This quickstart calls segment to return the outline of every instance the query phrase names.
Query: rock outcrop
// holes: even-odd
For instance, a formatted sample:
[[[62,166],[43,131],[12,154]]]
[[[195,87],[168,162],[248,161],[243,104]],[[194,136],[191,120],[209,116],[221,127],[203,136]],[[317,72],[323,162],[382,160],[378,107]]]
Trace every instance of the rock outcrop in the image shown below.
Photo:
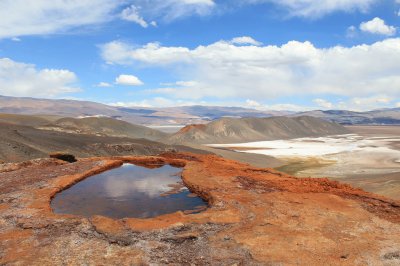
[[[296,178],[268,169],[257,168],[211,155],[200,155],[176,153],[169,153],[154,157],[116,157],[83,159],[71,164],[53,159],[38,160],[31,163],[19,164],[0,172],[0,264],[37,265],[74,265],[78,264],[103,265],[304,265],[398,265],[400,261],[400,203],[395,201],[326,179]],[[179,212],[148,219],[127,218],[119,220],[97,216],[88,219],[71,215],[54,214],[50,207],[51,198],[57,193],[90,176],[122,164],[128,162],[150,166],[168,164],[184,167],[182,179],[188,188],[208,201],[210,208],[200,213],[187,215]]]

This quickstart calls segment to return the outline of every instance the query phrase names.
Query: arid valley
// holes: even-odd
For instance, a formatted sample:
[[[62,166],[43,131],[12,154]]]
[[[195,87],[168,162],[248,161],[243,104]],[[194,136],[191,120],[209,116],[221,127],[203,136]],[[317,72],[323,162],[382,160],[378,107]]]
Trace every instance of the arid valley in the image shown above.
[[[400,260],[399,143],[399,126],[344,126],[313,117],[223,118],[204,124],[190,125],[169,133],[105,117],[69,118],[32,115],[2,114],[0,180],[0,262],[7,265],[97,264],[118,265],[236,265],[319,265],[328,261],[330,265],[396,265]],[[210,141],[229,143],[235,144],[206,144]]]
[[[0,266],[312,266],[400,266],[400,0],[30,0],[0,0]]]
[[[276,166],[277,170],[300,177],[327,177],[331,179],[351,184],[371,192],[397,199],[400,199],[400,126],[347,126],[351,134],[323,137],[259,142],[235,144],[225,144],[209,145],[213,147],[226,148],[240,152],[268,155],[282,161],[282,165]]]

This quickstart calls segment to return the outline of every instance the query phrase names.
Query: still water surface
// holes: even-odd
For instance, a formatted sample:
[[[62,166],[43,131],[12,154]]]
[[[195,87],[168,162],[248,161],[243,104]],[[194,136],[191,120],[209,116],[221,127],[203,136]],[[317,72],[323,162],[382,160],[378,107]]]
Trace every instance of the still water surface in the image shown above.
[[[192,195],[187,188],[181,185],[181,169],[167,165],[157,168],[151,169],[131,164],[125,164],[122,166],[88,178],[80,182],[68,189],[58,193],[52,201],[51,205],[55,213],[72,214],[88,217],[95,215],[100,215],[115,218],[124,218],[128,217],[147,218],[178,211],[200,211],[206,207],[206,203],[200,198]]]

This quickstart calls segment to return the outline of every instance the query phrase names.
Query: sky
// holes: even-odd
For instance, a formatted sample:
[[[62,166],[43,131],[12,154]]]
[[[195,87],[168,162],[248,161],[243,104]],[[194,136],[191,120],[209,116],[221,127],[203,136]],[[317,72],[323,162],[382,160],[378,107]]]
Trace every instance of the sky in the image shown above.
[[[301,111],[315,109],[344,109],[362,111],[375,109],[400,107],[400,0],[34,0],[0,0],[0,95],[24,97],[73,99],[93,101],[120,106],[160,107],[196,105],[240,106],[265,110],[280,110]]]

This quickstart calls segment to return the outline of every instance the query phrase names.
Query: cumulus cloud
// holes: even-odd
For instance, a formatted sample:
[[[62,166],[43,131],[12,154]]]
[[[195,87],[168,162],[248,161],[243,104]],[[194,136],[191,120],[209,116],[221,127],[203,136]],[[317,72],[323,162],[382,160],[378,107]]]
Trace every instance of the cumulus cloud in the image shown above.
[[[145,99],[140,101],[130,102],[122,102],[108,103],[108,105],[119,107],[141,107],[145,108],[154,107],[165,107],[176,106],[175,102],[169,99],[162,97],[154,97],[156,98],[149,99]]]
[[[246,106],[253,108],[259,108],[264,106],[262,104],[258,102],[253,100],[247,99],[246,102]]]
[[[349,110],[356,111],[366,111],[384,108],[388,108],[393,107],[393,106],[395,102],[395,98],[391,97],[389,97],[386,95],[371,95],[373,96],[363,97],[356,97],[348,99],[344,101],[343,100],[339,102],[334,104],[334,108],[337,109]]]
[[[0,38],[9,38],[28,35],[40,35],[64,32],[79,27],[104,23],[119,18],[137,23],[143,27],[156,26],[159,20],[168,22],[181,18],[195,15],[202,16],[212,14],[217,6],[217,2],[213,0],[117,0],[110,1],[106,0],[35,0],[33,4],[27,4],[27,0],[1,0],[0,5]],[[248,4],[271,3],[282,8],[291,16],[296,16],[316,18],[337,11],[349,12],[354,11],[366,11],[379,0],[322,0],[318,1],[310,0],[238,0],[225,3],[230,9],[235,8]],[[219,8],[223,13],[224,8]],[[223,4],[218,3],[221,7]]]
[[[131,75],[126,75],[122,74],[124,75],[120,75],[116,78],[115,83],[119,85],[134,86],[139,86],[144,84],[138,77]]]
[[[375,17],[375,18],[371,20],[366,22],[362,22],[360,25],[360,29],[361,31],[370,33],[374,34],[378,34],[382,35],[391,36],[396,34],[396,29],[394,26],[390,26],[385,23],[385,21],[378,17]]]
[[[34,65],[17,62],[7,58],[0,58],[0,94],[10,96],[53,97],[61,94],[79,91],[79,88],[74,87],[74,83],[76,83],[77,79],[76,75],[72,72],[67,70],[51,69],[37,69]]]
[[[394,38],[374,43],[370,45],[359,45],[347,48],[339,46],[322,49],[317,48],[310,42],[291,41],[281,46],[265,45],[267,46],[237,45],[223,41],[218,42],[192,49],[185,47],[167,47],[154,43],[150,43],[140,47],[132,47],[122,42],[112,42],[102,46],[102,56],[107,62],[117,64],[141,64],[148,67],[157,67],[166,69],[173,72],[178,80],[191,80],[191,87],[183,84],[168,88],[168,94],[180,98],[201,99],[207,97],[238,97],[252,99],[267,99],[285,96],[329,94],[353,97],[365,97],[375,94],[400,95],[400,38]]]
[[[366,12],[370,9],[372,5],[379,2],[379,0],[317,0],[319,1],[311,0],[245,0],[241,2],[243,2],[252,4],[257,3],[272,3],[279,6],[288,11],[290,16],[306,17],[313,18],[317,18],[337,11],[348,12],[352,12],[357,11]]]
[[[96,87],[111,87],[113,86],[109,83],[105,82],[101,82],[97,84]]]
[[[257,41],[252,38],[248,36],[243,36],[241,37],[237,37],[232,39],[231,42],[233,44],[245,45],[248,44],[257,46],[262,45],[262,43],[258,41]]]
[[[140,16],[138,8],[136,6],[132,5],[132,6],[126,8],[122,11],[121,15],[122,19],[134,22],[145,28],[149,27],[148,26],[148,23]]]
[[[321,107],[325,109],[329,109],[333,108],[333,104],[330,102],[324,99],[317,98],[319,99],[314,99],[313,102],[319,106],[317,107]]]
[[[149,23],[146,21],[144,19],[140,14],[139,12],[139,8],[134,5],[131,5],[123,10],[121,14],[121,18],[124,20],[130,21],[134,22],[138,24],[144,28],[146,28],[150,25],[155,26],[157,26],[157,24],[154,20]]]
[[[167,65],[173,63],[185,61],[190,62],[190,55],[191,51],[185,47],[163,47],[158,43],[149,43],[137,49],[133,49],[130,45],[119,41],[113,41],[106,44],[101,47],[101,52],[102,56],[108,64],[130,64],[134,62],[134,61],[157,65]]]

